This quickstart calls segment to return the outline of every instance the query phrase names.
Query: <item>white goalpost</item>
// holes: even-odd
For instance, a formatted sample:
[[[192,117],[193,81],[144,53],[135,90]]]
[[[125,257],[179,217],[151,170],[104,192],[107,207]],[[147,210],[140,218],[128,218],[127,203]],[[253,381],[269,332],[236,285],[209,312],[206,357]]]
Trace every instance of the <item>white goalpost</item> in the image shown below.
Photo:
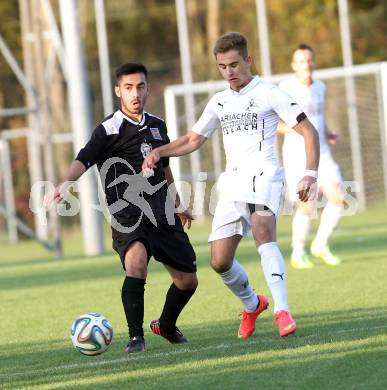
[[[360,210],[373,203],[387,200],[387,62],[383,62],[345,67],[323,69],[314,71],[314,78],[324,80],[327,86],[326,109],[327,125],[338,132],[339,136],[338,145],[332,147],[332,153],[340,166],[345,181],[357,181],[360,191],[355,194]],[[170,140],[173,140],[187,131],[185,124],[186,115],[184,101],[186,95],[194,96],[195,108],[195,117],[198,118],[209,98],[215,93],[228,87],[228,83],[222,80],[168,86],[165,90],[164,95],[166,118]],[[204,171],[210,180],[216,180],[224,166],[221,137],[218,131],[211,138],[199,152],[199,176],[197,172],[197,166],[193,169],[188,158],[172,158],[170,162],[176,181],[186,181],[194,183],[201,180]],[[277,74],[263,78],[276,84],[292,74]],[[282,143],[280,137],[277,143]]]

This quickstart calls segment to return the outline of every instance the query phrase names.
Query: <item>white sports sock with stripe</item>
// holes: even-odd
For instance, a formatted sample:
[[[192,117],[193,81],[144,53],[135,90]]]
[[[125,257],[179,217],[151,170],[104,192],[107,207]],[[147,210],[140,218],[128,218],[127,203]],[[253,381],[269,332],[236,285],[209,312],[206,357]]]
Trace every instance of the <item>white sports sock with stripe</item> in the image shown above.
[[[301,257],[303,255],[305,246],[305,242],[309,232],[310,226],[310,217],[306,214],[301,211],[302,210],[297,209],[294,216],[292,223],[292,245],[293,255],[297,257]]]
[[[224,284],[240,299],[244,306],[247,312],[252,312],[256,310],[258,305],[258,301],[257,294],[253,290],[249,283],[247,275],[243,268],[235,258],[231,267],[228,271],[219,274]]]
[[[265,278],[272,295],[274,302],[274,313],[283,310],[288,311],[288,303],[286,289],[286,283],[285,266],[282,254],[281,253],[276,242],[270,242],[261,245],[257,248],[261,258],[261,263]]]

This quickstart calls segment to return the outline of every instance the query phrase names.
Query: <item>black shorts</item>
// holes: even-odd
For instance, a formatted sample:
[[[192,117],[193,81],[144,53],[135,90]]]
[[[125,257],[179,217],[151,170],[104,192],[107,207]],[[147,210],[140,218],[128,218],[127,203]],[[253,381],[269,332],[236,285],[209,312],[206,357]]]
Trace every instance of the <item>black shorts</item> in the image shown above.
[[[134,231],[127,233],[122,233],[112,227],[113,249],[119,254],[122,264],[125,270],[124,260],[126,252],[131,243],[138,241],[142,242],[146,248],[148,259],[152,256],[158,261],[171,267],[179,271],[191,273],[196,272],[196,256],[192,246],[187,235],[184,231],[179,218],[176,214],[175,217],[175,225],[169,225],[165,217],[161,218],[157,218],[157,227],[148,219],[143,218],[140,223]],[[134,219],[121,224],[128,227],[134,226],[138,220]]]

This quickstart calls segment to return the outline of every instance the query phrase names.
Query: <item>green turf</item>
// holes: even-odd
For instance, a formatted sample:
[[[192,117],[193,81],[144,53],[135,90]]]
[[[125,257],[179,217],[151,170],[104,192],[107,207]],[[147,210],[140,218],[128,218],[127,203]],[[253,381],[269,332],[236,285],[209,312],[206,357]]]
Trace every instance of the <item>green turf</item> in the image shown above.
[[[73,389],[238,389],[382,389],[387,389],[387,209],[383,204],[361,214],[343,219],[332,241],[332,246],[343,259],[343,265],[334,268],[318,263],[314,270],[295,270],[288,267],[288,293],[293,314],[299,326],[296,336],[280,339],[272,323],[272,313],[268,310],[258,319],[256,332],[248,341],[241,341],[236,337],[240,304],[221,283],[218,277],[209,267],[209,248],[206,243],[210,224],[196,224],[190,234],[197,250],[200,284],[197,292],[180,318],[179,325],[191,342],[180,346],[173,346],[146,330],[147,353],[128,356],[123,351],[127,338],[120,297],[123,274],[118,258],[112,252],[96,258],[81,257],[81,243],[77,234],[69,235],[65,242],[66,259],[57,262],[35,243],[26,241],[16,246],[2,245],[0,256],[1,329],[0,336],[0,388]],[[114,343],[105,354],[95,357],[86,357],[75,351],[70,341],[69,332],[73,320],[79,315],[91,311],[101,312],[112,322],[115,332]],[[169,283],[168,275],[161,265],[152,260],[146,288],[145,324],[159,315]],[[268,294],[252,240],[243,240],[237,256],[245,266],[257,291]],[[286,259],[290,251],[290,216],[280,219],[278,239]]]

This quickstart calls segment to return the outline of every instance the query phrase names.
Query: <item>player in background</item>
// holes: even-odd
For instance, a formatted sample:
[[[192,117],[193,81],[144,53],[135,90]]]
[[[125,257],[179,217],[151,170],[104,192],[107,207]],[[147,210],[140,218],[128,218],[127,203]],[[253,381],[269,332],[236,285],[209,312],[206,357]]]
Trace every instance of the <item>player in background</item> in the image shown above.
[[[320,163],[318,173],[318,185],[328,200],[322,212],[319,227],[310,249],[312,255],[323,260],[326,264],[334,266],[341,263],[340,259],[331,252],[328,245],[328,240],[339,221],[342,214],[344,198],[342,179],[339,167],[332,157],[328,144],[336,144],[337,134],[326,127],[324,109],[326,87],[322,81],[313,79],[314,59],[314,50],[306,44],[300,44],[293,54],[291,66],[295,73],[293,77],[280,83],[279,87],[290,95],[298,103],[317,130],[319,135],[320,151]],[[301,202],[297,199],[296,188],[298,182],[303,175],[303,171],[305,164],[304,139],[281,121],[279,131],[285,134],[283,146],[283,159],[289,199],[297,204],[292,224],[292,248],[291,263],[293,267],[301,269],[310,268],[314,266],[305,250],[305,243],[308,235],[314,207],[314,201]]]
[[[256,319],[260,313],[267,309],[268,301],[265,296],[256,294],[249,283],[247,274],[242,266],[235,258],[236,249],[241,239],[251,227],[257,250],[260,256],[263,272],[274,301],[274,321],[278,326],[280,336],[286,336],[296,331],[296,324],[289,311],[286,287],[286,278],[284,261],[276,241],[276,221],[283,188],[283,170],[277,163],[274,146],[277,125],[280,118],[304,138],[307,159],[304,174],[299,183],[299,199],[304,202],[312,197],[317,174],[319,155],[318,137],[315,129],[310,123],[301,109],[288,95],[272,84],[265,82],[258,76],[253,76],[250,69],[252,60],[248,52],[246,39],[241,33],[230,32],[219,37],[214,48],[215,59],[220,73],[229,84],[229,88],[216,94],[211,98],[199,119],[190,131],[168,145],[155,149],[145,158],[143,166],[144,172],[155,167],[160,159],[169,156],[180,156],[190,153],[199,148],[217,129],[221,128],[226,158],[226,168],[218,180],[218,187],[220,198],[216,208],[210,237],[211,247],[211,266],[219,275],[223,282],[242,303],[244,310],[238,332],[240,338],[247,339],[254,332]]]
[[[151,256],[162,263],[171,275],[172,283],[167,293],[162,313],[158,320],[153,320],[150,325],[152,332],[165,338],[172,343],[182,343],[187,341],[176,325],[177,318],[194,293],[198,283],[196,275],[196,260],[194,251],[182,226],[186,223],[190,227],[192,218],[188,212],[172,215],[172,223],[166,219],[166,208],[168,193],[167,186],[174,182],[168,159],[163,159],[155,167],[153,176],[147,180],[141,173],[142,162],[146,154],[153,148],[169,142],[165,121],[143,110],[149,91],[147,70],[143,64],[128,63],[120,66],[116,72],[115,93],[120,100],[121,108],[109,116],[96,127],[89,141],[76,157],[63,180],[53,193],[47,194],[45,198],[46,207],[54,201],[60,202],[65,197],[68,187],[93,165],[97,164],[103,184],[109,210],[112,216],[112,231],[113,247],[118,253],[126,274],[122,287],[121,297],[129,332],[129,341],[125,350],[129,353],[145,351],[145,344],[143,328],[144,312],[144,292],[148,263]]]

